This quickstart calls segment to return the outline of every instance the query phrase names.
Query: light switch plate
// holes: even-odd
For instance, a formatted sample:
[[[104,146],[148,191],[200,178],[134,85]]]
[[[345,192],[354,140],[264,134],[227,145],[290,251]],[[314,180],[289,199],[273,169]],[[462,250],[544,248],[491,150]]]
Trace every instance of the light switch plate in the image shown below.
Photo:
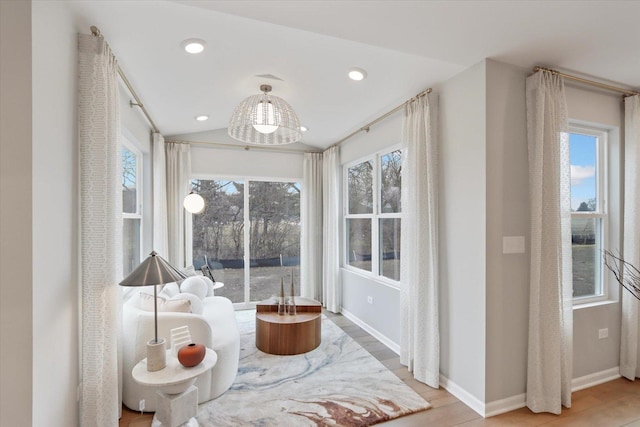
[[[525,253],[525,236],[503,236],[503,254],[508,254]]]

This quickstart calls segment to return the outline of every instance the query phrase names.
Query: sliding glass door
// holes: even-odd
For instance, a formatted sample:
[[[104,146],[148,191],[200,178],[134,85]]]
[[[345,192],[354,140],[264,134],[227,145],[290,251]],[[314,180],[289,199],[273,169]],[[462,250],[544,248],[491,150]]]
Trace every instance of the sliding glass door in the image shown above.
[[[286,284],[286,289],[289,293],[292,274],[297,295],[300,291],[299,273],[300,255],[300,183],[284,181],[232,180],[192,180],[193,189],[205,199],[206,206],[204,212],[193,216],[193,265],[198,270],[205,264],[209,266],[216,280],[225,283],[224,287],[216,291],[216,295],[228,297],[233,303],[246,305],[266,299],[279,293],[281,280]]]

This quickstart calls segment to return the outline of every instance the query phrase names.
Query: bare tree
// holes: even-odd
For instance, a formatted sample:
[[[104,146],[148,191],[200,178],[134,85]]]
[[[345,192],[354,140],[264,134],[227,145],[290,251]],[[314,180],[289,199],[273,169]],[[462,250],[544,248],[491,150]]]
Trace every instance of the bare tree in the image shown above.
[[[132,213],[137,212],[137,205],[136,207],[137,199],[136,191],[137,179],[137,157],[133,152],[123,147],[121,152],[122,160],[122,180],[123,202],[123,212]]]
[[[348,187],[349,209],[349,213],[355,214],[364,213],[372,213],[373,205],[373,165],[372,161],[366,161],[348,168]]]
[[[194,180],[192,185],[205,199],[206,205],[204,213],[194,216],[193,231],[194,263],[203,261],[205,254],[209,260],[242,259],[244,250],[244,198],[245,184],[237,181]],[[260,259],[299,255],[300,187],[298,183],[251,181],[249,189],[250,193],[250,249],[251,257]]]

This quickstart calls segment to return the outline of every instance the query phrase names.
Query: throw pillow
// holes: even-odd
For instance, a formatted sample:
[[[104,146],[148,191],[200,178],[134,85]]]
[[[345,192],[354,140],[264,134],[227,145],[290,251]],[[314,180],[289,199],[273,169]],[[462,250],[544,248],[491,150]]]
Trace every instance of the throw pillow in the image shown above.
[[[157,297],[157,306],[158,312],[177,312],[192,313],[191,302],[188,298],[174,299],[167,300],[163,298]],[[154,311],[154,296],[141,292],[139,294],[139,308],[146,311]]]
[[[202,302],[199,297],[191,293],[181,293],[176,295],[172,299],[167,301],[180,300],[187,300],[190,302],[191,312],[195,314],[203,314],[203,306]]]
[[[208,290],[208,285],[203,276],[193,276],[185,279],[180,285],[180,292],[185,293],[190,293],[196,295],[201,301],[207,296]]]
[[[211,279],[205,276],[201,277],[204,279],[207,284],[207,292],[206,297],[209,297],[214,296],[214,288],[213,290],[214,283]]]
[[[166,294],[169,298],[174,296],[179,293],[180,293],[180,288],[177,283],[173,282],[172,282],[165,285],[164,286],[162,290],[162,293]]]
[[[196,276],[197,274],[197,273],[193,265],[191,265],[181,269],[181,272],[187,276],[187,277]]]

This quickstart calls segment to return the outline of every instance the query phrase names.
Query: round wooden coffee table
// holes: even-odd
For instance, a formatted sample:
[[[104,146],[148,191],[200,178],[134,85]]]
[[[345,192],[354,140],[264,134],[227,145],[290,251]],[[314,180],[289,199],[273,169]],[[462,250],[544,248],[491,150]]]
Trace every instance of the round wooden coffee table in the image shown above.
[[[321,313],[322,307],[319,302],[305,298],[295,297],[296,305],[296,315],[278,315],[278,305],[271,300],[258,303],[256,307],[256,347],[266,353],[278,355],[294,355],[308,352],[318,347],[321,341]]]

